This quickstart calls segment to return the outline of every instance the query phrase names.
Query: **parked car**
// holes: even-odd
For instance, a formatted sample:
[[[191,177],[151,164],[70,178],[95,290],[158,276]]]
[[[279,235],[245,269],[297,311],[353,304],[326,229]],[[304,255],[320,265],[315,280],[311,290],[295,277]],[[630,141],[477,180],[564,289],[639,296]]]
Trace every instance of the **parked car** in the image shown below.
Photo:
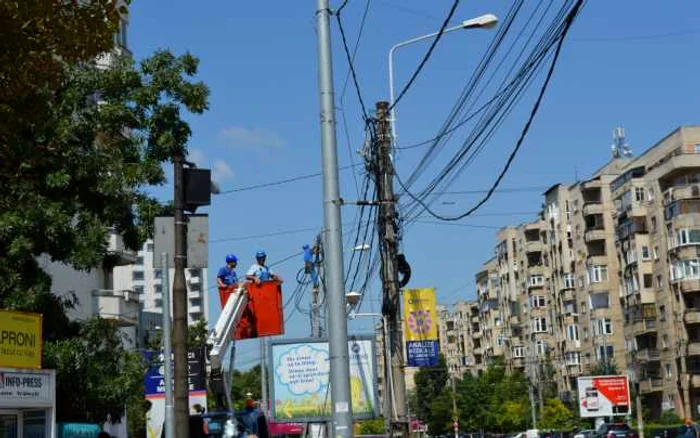
[[[638,438],[638,434],[626,423],[602,423],[599,427],[595,432],[591,438]]]
[[[593,429],[587,429],[585,430],[577,431],[573,438],[592,438],[596,431]]]
[[[668,427],[666,428],[661,428],[655,429],[651,432],[652,438],[675,438],[683,432],[677,427]]]

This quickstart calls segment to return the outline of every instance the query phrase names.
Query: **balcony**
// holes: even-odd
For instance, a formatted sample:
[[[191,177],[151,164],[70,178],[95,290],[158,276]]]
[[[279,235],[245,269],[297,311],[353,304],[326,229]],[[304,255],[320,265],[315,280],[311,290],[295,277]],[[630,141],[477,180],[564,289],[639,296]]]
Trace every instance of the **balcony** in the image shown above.
[[[598,202],[588,202],[583,205],[583,207],[582,211],[584,216],[588,215],[597,214],[602,214],[603,212],[603,207],[602,203]]]
[[[644,379],[639,382],[640,392],[647,394],[649,393],[660,392],[663,390],[663,379]]]
[[[192,276],[194,277],[190,277],[187,279],[187,283],[191,285],[197,285],[201,284],[201,280],[199,276]]]
[[[512,358],[511,362],[513,368],[524,368],[525,362],[524,363],[524,358]]]
[[[478,315],[476,315],[471,317],[471,322],[474,323],[479,323],[480,321],[480,319]]]
[[[573,289],[567,289],[563,291],[562,298],[565,301],[575,301],[575,294]]]
[[[606,239],[606,233],[605,229],[601,228],[592,228],[594,229],[587,230],[584,235],[585,242],[591,242],[598,241]]]
[[[684,316],[684,320],[686,324],[700,324],[700,308],[687,308],[685,311]]]
[[[700,340],[690,340],[687,346],[687,354],[690,356],[696,356],[700,355]]]
[[[678,200],[700,198],[700,184],[689,184],[691,185],[671,187],[664,192],[664,206]]]
[[[644,348],[637,351],[634,356],[638,361],[643,362],[651,362],[660,360],[660,352],[656,349]]]
[[[657,332],[657,323],[656,319],[652,318],[646,318],[644,319],[637,319],[633,322],[632,327],[633,334],[636,336],[641,335],[648,333]]]
[[[107,290],[101,289],[92,291],[93,307],[94,314],[98,315],[102,318],[116,321],[118,325],[123,327],[132,326],[138,326],[140,307],[138,296],[132,290]]]
[[[473,355],[478,356],[479,356],[483,355],[484,351],[482,347],[477,347],[472,350]]]
[[[676,200],[667,205],[664,210],[664,216],[666,221],[672,221],[677,227],[692,226],[696,226],[698,223],[697,217],[700,212],[700,199],[686,199],[682,200]]]
[[[545,250],[545,245],[539,241],[530,241],[525,243],[525,249],[527,253],[534,253],[541,252]]]
[[[187,297],[190,298],[201,298],[203,293],[199,292],[188,291]]]
[[[483,332],[480,330],[476,331],[473,331],[471,335],[472,339],[479,339],[483,337]]]
[[[681,292],[688,293],[700,291],[700,278],[691,278],[687,279],[682,279],[675,282],[679,285]]]
[[[122,266],[136,263],[137,255],[134,251],[128,249],[125,245],[122,235],[110,229],[108,237],[108,245],[107,249],[109,253],[113,258],[114,266]]]
[[[603,254],[596,254],[594,255],[589,255],[587,258],[587,264],[590,265],[607,265],[609,261],[607,255]]]

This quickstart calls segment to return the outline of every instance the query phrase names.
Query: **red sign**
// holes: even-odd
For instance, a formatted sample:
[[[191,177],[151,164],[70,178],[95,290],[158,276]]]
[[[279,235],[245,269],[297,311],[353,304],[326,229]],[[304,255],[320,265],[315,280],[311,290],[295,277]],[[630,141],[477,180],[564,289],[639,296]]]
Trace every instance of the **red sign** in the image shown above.
[[[627,378],[623,376],[619,377],[609,377],[593,378],[593,384],[600,393],[615,406],[620,406],[629,405],[630,401],[629,393],[628,389]]]

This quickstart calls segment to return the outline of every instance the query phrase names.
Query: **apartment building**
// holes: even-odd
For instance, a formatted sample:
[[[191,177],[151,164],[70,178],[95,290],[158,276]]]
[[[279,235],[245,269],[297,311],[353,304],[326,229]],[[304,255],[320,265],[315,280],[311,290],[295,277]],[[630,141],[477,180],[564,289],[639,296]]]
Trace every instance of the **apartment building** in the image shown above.
[[[488,366],[498,361],[502,361],[504,357],[504,351],[507,339],[503,317],[499,303],[501,292],[497,261],[495,257],[485,263],[482,268],[476,275],[476,283],[480,322],[481,334],[477,332],[471,336],[478,339],[483,350],[483,360],[481,365],[475,364],[477,373],[483,372]]]
[[[459,351],[460,342],[453,344],[449,327],[463,326],[473,339],[465,342],[465,358],[476,361],[476,344],[484,350],[484,366],[488,365],[492,351],[502,353],[508,371],[522,370],[532,379],[538,379],[538,364],[545,359],[554,366],[554,376],[560,398],[574,401],[577,376],[614,369],[631,376],[634,386],[655,418],[670,409],[680,416],[700,416],[700,125],[678,128],[638,157],[632,157],[624,143],[624,132],[616,130],[612,159],[589,178],[570,185],[556,184],[545,192],[543,208],[539,218],[529,223],[501,228],[496,236],[495,255],[475,274],[480,331],[470,330],[468,315],[449,326],[445,321],[446,351]],[[477,373],[480,367],[474,366],[469,371]],[[505,339],[501,346],[498,333]]]
[[[163,273],[161,269],[154,267],[154,241],[148,240],[137,254],[134,264],[115,268],[115,283],[125,289],[133,290],[139,298],[143,311],[162,314],[163,308]],[[201,269],[185,269],[188,301],[188,324],[192,325],[201,319],[208,320],[209,312],[209,296],[207,287],[208,271],[205,267]],[[174,276],[174,268],[170,268],[168,286],[172,288]]]

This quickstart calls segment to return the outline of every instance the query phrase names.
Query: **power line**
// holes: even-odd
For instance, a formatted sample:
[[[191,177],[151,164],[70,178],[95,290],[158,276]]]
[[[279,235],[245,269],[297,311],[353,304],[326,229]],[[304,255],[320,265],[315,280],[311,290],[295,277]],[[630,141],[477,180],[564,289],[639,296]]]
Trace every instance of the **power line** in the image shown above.
[[[579,0],[573,7],[566,18],[564,28],[560,36],[555,50],[553,59],[544,81],[537,98],[515,147],[510,154],[505,165],[499,174],[495,182],[483,198],[473,207],[468,210],[464,213],[453,217],[448,217],[440,215],[434,212],[420,199],[414,195],[405,187],[398,174],[396,174],[397,180],[402,187],[410,197],[432,216],[440,220],[449,221],[456,221],[468,216],[485,204],[490,198],[501,182],[511,165],[527,134],[534,118],[538,111],[545,93],[547,89],[559,57],[564,40],[577,14],[583,0]]]
[[[430,57],[437,44],[451,20],[459,4],[460,0],[454,0],[453,5],[431,45],[411,77],[392,104],[389,110],[393,109],[403,97],[416,79],[418,75]]]
[[[222,191],[218,195],[223,195],[227,194],[247,191],[277,186],[289,183],[315,178],[322,176],[322,172],[316,172],[318,173],[307,174],[266,183],[263,183]],[[341,171],[351,169],[362,165],[359,163],[357,164],[348,165],[337,168]]]
[[[364,119],[368,120],[369,116],[362,96],[358,82],[357,76],[354,65],[354,55],[351,55],[350,51],[347,44],[347,41],[342,22],[340,14],[342,7],[335,13],[336,19],[340,32],[343,45],[344,51],[346,55],[349,66],[350,71],[357,94],[358,99],[362,109]],[[345,5],[343,3],[343,8]]]
[[[235,237],[210,240],[209,243],[216,243],[236,241],[240,241],[253,239],[270,237],[300,233],[302,232],[317,231],[319,227],[310,227],[306,228],[301,228],[297,229],[287,230],[262,234],[242,236]]]

